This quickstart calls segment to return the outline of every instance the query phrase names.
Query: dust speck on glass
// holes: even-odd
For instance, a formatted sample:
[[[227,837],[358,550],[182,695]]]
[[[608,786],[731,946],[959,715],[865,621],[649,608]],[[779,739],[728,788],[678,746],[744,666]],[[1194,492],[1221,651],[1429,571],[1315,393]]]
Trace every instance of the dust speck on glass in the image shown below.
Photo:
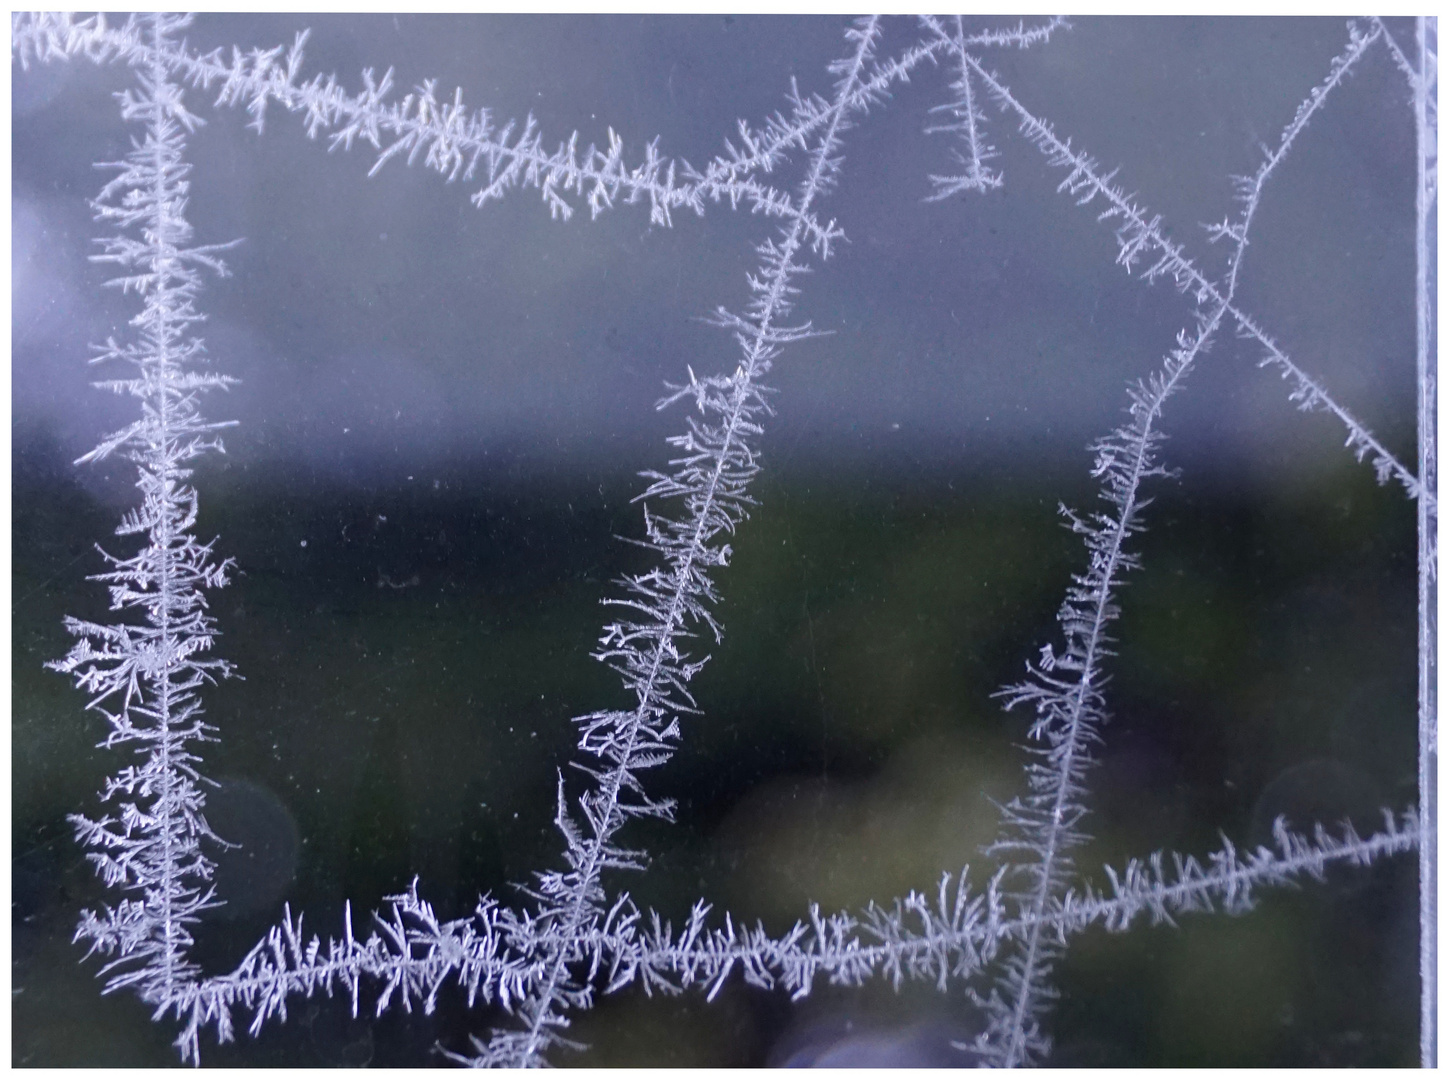
[[[12,16],[12,1063],[18,1065],[1406,1065],[1436,1062],[1436,20],[585,16]]]

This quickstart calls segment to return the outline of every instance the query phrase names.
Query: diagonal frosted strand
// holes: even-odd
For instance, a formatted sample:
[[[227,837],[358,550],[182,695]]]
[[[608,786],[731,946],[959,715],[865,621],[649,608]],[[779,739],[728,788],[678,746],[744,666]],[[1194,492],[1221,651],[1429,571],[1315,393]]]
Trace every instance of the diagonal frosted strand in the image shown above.
[[[1110,888],[1069,890],[1047,911],[1028,914],[1003,893],[999,871],[980,893],[971,891],[967,871],[942,876],[934,896],[913,892],[884,906],[871,903],[861,914],[823,914],[813,904],[807,917],[776,938],[760,925],[744,926],[727,913],[711,921],[712,905],[701,899],[679,927],[653,911],[640,911],[624,893],[578,941],[610,993],[638,984],[648,995],[700,990],[711,1001],[733,976],[757,987],[806,998],[820,979],[833,986],[857,986],[879,977],[898,987],[907,979],[930,979],[942,990],[978,978],[1008,947],[1035,930],[1059,942],[1099,924],[1114,934],[1128,931],[1142,919],[1174,925],[1180,915],[1251,911],[1261,889],[1291,887],[1306,877],[1318,881],[1335,864],[1362,866],[1421,847],[1419,816],[1412,807],[1398,817],[1385,812],[1383,830],[1361,839],[1348,825],[1335,834],[1318,825],[1309,833],[1293,833],[1280,818],[1273,829],[1275,846],[1244,850],[1228,840],[1205,858],[1158,853],[1103,870]],[[485,897],[470,918],[441,922],[418,893],[416,880],[407,893],[389,898],[393,907],[364,942],[355,937],[348,908],[343,939],[308,938],[290,912],[232,973],[189,985],[170,1005],[187,1024],[177,1044],[194,1061],[198,1029],[212,1023],[222,1041],[233,1039],[232,1008],[251,1009],[253,1035],[269,1019],[286,1020],[289,995],[346,993],[359,1016],[362,979],[383,984],[374,1015],[393,1005],[433,1013],[440,990],[450,982],[466,989],[468,1002],[511,1004],[535,990],[542,973],[536,954],[547,945],[548,928]],[[500,1043],[518,1051],[518,1032]]]
[[[669,759],[680,736],[680,715],[696,711],[687,686],[708,658],[692,660],[681,646],[700,623],[718,640],[720,629],[709,609],[716,596],[709,570],[728,564],[730,548],[716,538],[732,533],[751,505],[747,486],[759,470],[753,443],[769,410],[762,383],[782,345],[811,333],[808,326],[789,328],[778,325],[790,308],[791,280],[806,269],[799,259],[809,240],[802,216],[834,183],[852,102],[869,103],[857,94],[879,34],[878,19],[864,19],[846,33],[853,53],[830,67],[838,77],[834,103],[796,101],[798,110],[828,109],[833,119],[821,132],[796,200],[800,212],[778,238],[760,244],[761,271],[750,279],[754,296],[743,317],[720,311],[716,321],[735,335],[743,356],[733,375],[711,376],[671,388],[659,407],[690,399],[699,412],[686,433],[669,440],[679,453],[672,473],[646,473],[646,545],[662,557],[662,566],[622,581],[626,596],[605,601],[626,615],[605,627],[596,656],[614,668],[637,703],[631,708],[579,716],[581,752],[600,764],[588,768],[596,783],[578,800],[584,823],[573,822],[560,778],[556,822],[566,840],[566,870],[538,875],[534,891],[546,954],[545,971],[538,989],[515,1007],[522,1029],[497,1031],[489,1042],[473,1039],[476,1056],[459,1059],[475,1065],[535,1065],[552,1045],[566,1045],[567,1013],[592,1004],[592,987],[573,972],[575,965],[597,966],[600,959],[581,944],[607,916],[601,876],[605,870],[639,868],[638,856],[616,846],[615,835],[630,817],[652,816],[672,819],[673,803],[646,795],[638,774]],[[686,512],[677,519],[648,512],[647,499],[681,499]]]
[[[622,164],[622,144],[611,130],[609,147],[579,149],[577,131],[553,153],[547,153],[532,117],[495,126],[487,108],[469,114],[457,89],[450,100],[439,100],[433,81],[390,103],[391,71],[378,79],[370,69],[363,74],[364,90],[349,95],[333,75],[298,83],[306,32],[288,48],[233,50],[229,61],[218,50],[201,57],[170,41],[156,47],[168,69],[204,88],[219,87],[218,103],[244,104],[260,132],[270,102],[303,114],[311,137],[331,129],[330,145],[348,147],[361,138],[380,152],[373,170],[401,155],[411,164],[420,157],[449,180],[471,178],[486,163],[487,183],[473,198],[480,205],[519,185],[539,188],[553,215],[566,220],[575,210],[563,193],[584,196],[595,217],[621,198],[630,203],[649,198],[653,223],[669,225],[673,211],[684,207],[702,214],[706,199],[783,217],[800,212],[788,195],[758,181],[753,174],[778,169],[792,148],[804,151],[830,121],[830,111],[812,107],[795,91],[790,116],[777,113],[755,128],[740,120],[737,145],[731,143],[700,172],[685,162],[660,158],[656,141],[646,145],[644,163],[631,169]],[[97,62],[149,63],[152,45],[138,31],[134,18],[115,28],[103,14],[82,20],[69,13],[19,13],[12,17],[12,50],[22,65],[83,56]],[[947,47],[940,41],[918,44],[888,60],[873,63],[844,104],[851,112],[862,108]],[[1046,41],[1067,21],[1055,16],[1037,24],[967,35],[966,46],[975,48],[1028,48]],[[807,217],[812,243],[818,243],[829,228]]]
[[[1222,303],[1242,334],[1257,341],[1265,351],[1260,366],[1275,368],[1291,387],[1289,398],[1303,411],[1325,411],[1336,417],[1347,432],[1346,444],[1360,461],[1368,458],[1380,483],[1394,477],[1411,497],[1435,504],[1435,495],[1314,378],[1302,369],[1250,315],[1236,306],[1217,284],[1201,273],[1180,247],[1163,234],[1161,217],[1152,215],[1100,168],[1096,161],[1057,136],[1051,125],[1028,110],[1008,88],[968,53],[962,55],[992,94],[1004,112],[1016,115],[1023,133],[1057,167],[1070,170],[1059,188],[1085,206],[1100,197],[1106,205],[1098,219],[1117,221],[1118,263],[1131,271],[1150,258],[1141,274],[1150,282],[1166,275],[1183,291],[1191,291],[1200,303]],[[1299,131],[1322,99],[1377,36],[1378,28],[1365,34],[1354,27],[1349,48],[1335,60],[1333,71],[1303,104],[1288,130]]]
[[[1370,40],[1352,31],[1348,51],[1334,60],[1329,81],[1311,94],[1253,177],[1238,179],[1241,208],[1237,218],[1213,227],[1211,237],[1231,243],[1228,270],[1220,287],[1196,294],[1202,307],[1195,327],[1183,330],[1159,372],[1129,389],[1129,422],[1095,445],[1093,475],[1104,481],[1100,496],[1110,506],[1107,514],[1079,515],[1062,509],[1072,530],[1085,538],[1089,570],[1075,575],[1059,614],[1065,644],[1060,655],[1048,644],[1037,663],[1027,663],[1028,678],[999,692],[1010,708],[1028,703],[1035,711],[1027,776],[1030,793],[1003,806],[1003,828],[986,853],[1001,857],[1010,869],[1006,881],[1022,883],[1013,895],[1031,920],[1052,910],[1070,884],[1073,867],[1070,851],[1085,838],[1078,826],[1086,815],[1086,775],[1107,719],[1105,659],[1112,654],[1112,625],[1120,614],[1115,595],[1125,573],[1140,566],[1127,541],[1143,529],[1141,484],[1150,477],[1167,475],[1159,456],[1163,407],[1207,348],[1232,306],[1249,235],[1265,185],[1331,89],[1368,46]],[[1056,994],[1050,983],[1053,967],[1065,947],[1035,923],[1012,949],[986,1002],[987,1025],[974,1046],[985,1060],[1005,1068],[1043,1060],[1051,1048],[1042,1023]]]
[[[1036,931],[1058,942],[1099,924],[1113,933],[1125,932],[1145,916],[1155,925],[1193,913],[1245,913],[1254,907],[1260,889],[1290,887],[1305,878],[1321,881],[1329,868],[1343,863],[1366,867],[1380,859],[1414,851],[1421,843],[1419,817],[1411,808],[1398,817],[1385,811],[1383,830],[1361,839],[1348,825],[1335,835],[1318,824],[1309,835],[1289,831],[1281,818],[1274,824],[1274,848],[1240,849],[1224,836],[1222,848],[1203,859],[1160,852],[1104,871],[1111,888],[1068,890],[1047,911],[1024,912],[1001,891],[999,871],[983,892],[972,893],[965,873],[942,876],[935,896],[913,892],[884,906],[870,904],[859,916],[843,912],[826,916],[812,905],[808,917],[777,938],[760,926],[742,927],[726,912],[720,925],[709,927],[711,906],[701,899],[679,929],[656,913],[631,908],[619,918],[597,948],[607,957],[611,992],[636,983],[648,993],[672,994],[698,987],[711,999],[735,972],[751,985],[804,998],[820,978],[832,985],[857,986],[872,978],[885,978],[898,987],[907,978],[933,980],[942,991],[954,981],[968,982],[990,967],[1005,947]]]
[[[479,207],[518,186],[538,189],[552,216],[567,221],[576,209],[566,195],[584,199],[594,217],[618,203],[649,202],[652,223],[668,226],[676,209],[703,213],[708,200],[787,219],[800,213],[812,246],[827,245],[836,237],[831,227],[798,208],[793,198],[750,175],[775,168],[791,145],[804,145],[828,119],[816,101],[795,95],[792,118],[775,117],[760,132],[741,125],[742,152],[731,146],[702,173],[659,155],[656,140],[646,145],[641,163],[625,166],[622,141],[610,130],[609,145],[580,147],[577,131],[550,153],[533,118],[496,125],[488,109],[468,110],[458,88],[450,99],[440,98],[432,80],[395,99],[392,71],[379,77],[370,69],[363,72],[363,89],[350,95],[333,74],[300,82],[306,32],[299,34],[290,48],[232,50],[228,60],[219,49],[201,56],[172,41],[154,45],[137,32],[134,19],[115,29],[100,15],[82,21],[68,14],[40,13],[12,19],[13,51],[22,64],[78,56],[140,64],[157,63],[199,88],[217,92],[217,104],[245,106],[254,129],[261,133],[270,103],[302,116],[310,138],[328,132],[329,147],[350,149],[356,141],[366,142],[379,152],[372,173],[392,159],[423,163],[449,180],[484,180],[472,199]],[[918,49],[881,66],[855,90],[850,107],[859,108],[932,54]]]

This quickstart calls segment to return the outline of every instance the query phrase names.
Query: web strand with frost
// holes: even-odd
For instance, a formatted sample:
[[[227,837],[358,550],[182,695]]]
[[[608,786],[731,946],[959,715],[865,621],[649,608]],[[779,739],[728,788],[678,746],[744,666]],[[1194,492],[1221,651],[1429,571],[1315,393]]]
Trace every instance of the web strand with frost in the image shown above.
[[[1256,889],[1323,875],[1325,866],[1432,848],[1433,815],[1408,811],[1368,838],[1316,829],[1312,838],[1275,826],[1276,845],[1241,856],[1228,840],[1207,862],[1161,853],[1109,873],[1111,897],[1077,884],[1069,851],[1083,839],[1087,769],[1107,715],[1103,673],[1123,575],[1139,564],[1127,541],[1143,529],[1143,480],[1170,475],[1160,461],[1162,410],[1225,322],[1258,343],[1301,409],[1332,413],[1347,432],[1346,446],[1383,481],[1394,478],[1419,505],[1421,614],[1431,599],[1436,524],[1432,433],[1425,442],[1424,400],[1433,401],[1424,247],[1420,246],[1420,462],[1413,473],[1236,303],[1238,270],[1264,183],[1332,91],[1375,42],[1382,41],[1414,88],[1420,144],[1420,238],[1433,196],[1434,159],[1426,154],[1434,57],[1421,20],[1417,65],[1379,22],[1358,27],[1253,176],[1235,178],[1243,211],[1208,231],[1231,247],[1225,276],[1211,280],[1145,209],[981,64],[981,49],[1043,44],[1064,20],[970,35],[959,20],[921,19],[923,37],[896,57],[877,61],[878,18],[848,29],[849,55],[831,65],[833,100],[790,90],[790,112],[749,127],[701,172],[648,144],[639,165],[625,166],[621,139],[579,151],[576,134],[549,154],[533,120],[495,127],[488,112],[438,97],[432,81],[393,101],[391,71],[349,95],[332,75],[299,82],[305,33],[289,48],[196,55],[174,39],[188,20],[158,15],[123,23],[46,14],[12,19],[12,50],[21,63],[79,57],[130,64],[142,89],[121,94],[123,117],[147,123],[147,136],[97,202],[98,216],[144,234],[108,239],[102,258],[134,272],[111,283],[144,296],[139,345],[108,343],[98,358],[133,363],[140,376],[97,385],[142,398],[143,419],[105,439],[86,459],[121,453],[138,462],[143,503],[117,531],[147,534],[147,547],[106,574],[114,609],[144,609],[147,624],[66,623],[81,640],[56,668],[74,676],[113,728],[106,746],[139,740],[151,756],[108,782],[104,798],[126,795],[120,820],[72,818],[106,882],[138,896],[101,915],[85,912],[77,936],[109,956],[107,990],[134,985],[156,1012],[183,1018],[182,1058],[197,1061],[202,1026],[231,1039],[234,1007],[250,1010],[253,1036],[295,996],[346,991],[357,1015],[363,977],[380,985],[375,1008],[433,1009],[444,986],[456,981],[474,1002],[497,1002],[521,1021],[454,1059],[481,1065],[541,1065],[550,1047],[568,1048],[569,1014],[636,980],[649,992],[702,986],[712,998],[736,970],[751,984],[807,995],[816,977],[854,986],[868,977],[995,980],[988,992],[967,986],[987,1022],[973,1049],[990,1064],[1032,1064],[1046,1056],[1052,969],[1072,934],[1096,924],[1123,931],[1144,913],[1156,923],[1190,911],[1248,911]],[[247,110],[260,134],[270,103],[302,116],[309,137],[328,132],[331,149],[366,140],[378,153],[369,176],[394,157],[482,185],[471,198],[479,207],[515,187],[536,187],[554,217],[568,219],[573,195],[597,215],[618,203],[648,202],[653,224],[671,225],[673,210],[727,203],[779,220],[779,238],[763,241],[745,314],[716,314],[742,351],[736,371],[672,384],[660,408],[683,401],[695,408],[668,472],[646,473],[644,541],[661,565],[626,579],[594,656],[617,670],[635,704],[576,717],[585,792],[571,799],[560,775],[555,822],[565,842],[564,869],[540,872],[525,890],[533,908],[514,910],[485,897],[471,917],[441,923],[413,884],[360,942],[348,907],[342,940],[305,939],[290,911],[234,972],[205,979],[185,957],[198,913],[213,903],[198,756],[187,747],[210,736],[195,691],[232,669],[208,653],[217,634],[201,590],[225,585],[231,564],[191,537],[197,501],[184,463],[222,445],[195,410],[199,394],[232,381],[195,368],[204,347],[187,337],[202,267],[225,272],[211,247],[186,247],[184,134],[201,122],[182,105],[182,81]],[[1060,188],[1117,225],[1118,263],[1148,280],[1169,277],[1198,307],[1159,371],[1129,390],[1128,422],[1092,447],[1108,513],[1064,514],[1089,551],[1060,612],[1064,649],[1048,646],[1003,698],[1035,708],[1027,794],[1006,804],[1001,837],[987,850],[1000,864],[983,894],[945,875],[934,907],[916,893],[857,917],[816,912],[780,939],[725,923],[711,930],[702,900],[680,930],[605,886],[606,871],[644,869],[648,856],[616,839],[631,817],[673,818],[673,802],[647,793],[642,776],[670,759],[698,706],[687,687],[708,658],[687,648],[702,631],[719,640],[714,572],[730,562],[729,535],[746,519],[769,391],[762,381],[785,345],[814,333],[809,324],[784,328],[806,251],[828,259],[844,230],[814,215],[840,173],[842,133],[925,63],[954,68],[942,130],[961,137],[959,176],[931,176],[936,198],[1001,186],[979,99],[982,89],[1066,178]],[[805,177],[791,193],[761,181],[801,152]],[[1420,726],[1432,756],[1435,709],[1421,666]],[[1421,622],[1420,655],[1433,651],[1434,627]],[[650,509],[649,501],[683,505],[676,517]]]

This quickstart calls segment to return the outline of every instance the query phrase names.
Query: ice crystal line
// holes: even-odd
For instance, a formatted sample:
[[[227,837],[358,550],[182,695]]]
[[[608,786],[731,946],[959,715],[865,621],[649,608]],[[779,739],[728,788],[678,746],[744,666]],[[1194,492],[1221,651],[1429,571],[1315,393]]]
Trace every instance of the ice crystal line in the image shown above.
[[[84,911],[75,936],[106,957],[107,991],[133,986],[145,1002],[164,1010],[199,973],[186,957],[198,916],[213,902],[213,863],[202,844],[216,840],[203,815],[205,785],[195,744],[209,739],[198,690],[232,673],[230,663],[211,654],[217,632],[202,590],[224,587],[233,565],[193,536],[198,499],[188,463],[223,444],[215,432],[228,424],[206,422],[197,409],[202,393],[231,386],[232,379],[206,370],[204,343],[188,331],[203,318],[195,307],[204,269],[225,273],[214,246],[191,246],[193,231],[185,216],[190,170],[184,159],[186,136],[200,121],[183,106],[182,93],[158,59],[137,68],[138,89],[117,94],[123,119],[144,126],[142,135],[94,204],[97,219],[123,231],[104,240],[95,261],[117,265],[125,272],[107,283],[143,299],[132,342],[108,341],[92,362],[133,367],[135,374],[98,383],[98,388],[140,399],[142,418],[109,435],[78,464],[120,456],[136,462],[142,503],[122,519],[118,536],[144,536],[144,547],[129,558],[101,552],[111,569],[92,578],[107,584],[113,611],[143,615],[143,619],[104,624],[68,617],[65,627],[79,639],[68,655],[50,666],[72,676],[110,726],[106,748],[132,747],[146,759],[108,779],[101,800],[118,806],[117,816],[70,818],[98,873],[125,898],[99,912]],[[149,20],[148,42],[156,57],[180,24],[167,16]]]
[[[1417,64],[1406,71],[1413,98],[1416,136],[1415,221],[1416,263],[1416,369],[1419,478],[1425,489],[1437,491],[1437,354],[1435,289],[1437,285],[1437,249],[1434,234],[1437,187],[1437,19],[1420,16],[1415,19]],[[1423,498],[1417,508],[1418,562],[1418,786],[1422,819],[1433,826],[1437,821],[1437,513]],[[1421,844],[1419,855],[1421,1012],[1420,1017],[1420,1055],[1425,1066],[1437,1062],[1437,864],[1433,842]],[[1403,57],[1395,44],[1396,60]]]
[[[893,54],[881,50],[881,19],[852,23],[828,98],[791,88],[788,113],[748,125],[701,171],[648,143],[629,166],[622,137],[579,151],[577,133],[549,153],[534,119],[500,125],[429,82],[396,98],[392,73],[365,72],[356,94],[334,76],[303,77],[305,33],[288,48],[195,52],[178,35],[188,19],[18,16],[12,22],[13,53],[22,64],[79,58],[129,65],[140,87],[120,95],[123,117],[147,128],[96,209],[130,234],[105,240],[101,257],[132,272],[114,282],[144,297],[137,345],[107,344],[98,358],[133,363],[140,375],[100,385],[142,399],[143,419],[105,439],[87,459],[123,454],[138,463],[143,506],[124,518],[121,534],[146,533],[147,547],[103,575],[116,610],[144,610],[146,625],[66,622],[80,640],[58,668],[73,675],[112,726],[106,746],[141,741],[151,756],[107,782],[106,800],[124,794],[120,819],[72,819],[105,881],[126,895],[114,909],[84,914],[76,935],[107,956],[108,991],[133,985],[156,1014],[180,1018],[182,1058],[198,1062],[203,1027],[229,1041],[240,1008],[253,1035],[318,990],[350,996],[353,1010],[433,1009],[454,982],[469,1002],[501,1005],[513,1021],[446,1054],[469,1065],[539,1065],[575,1044],[564,1033],[600,994],[637,983],[652,994],[699,986],[713,999],[732,977],[806,997],[817,979],[852,986],[874,977],[964,985],[983,1018],[974,1059],[1010,1067],[1047,1057],[1054,969],[1076,932],[1204,911],[1247,912],[1257,891],[1418,848],[1420,866],[1421,1060],[1434,1062],[1435,582],[1435,358],[1432,317],[1436,23],[1419,18],[1412,48],[1377,20],[1349,25],[1348,41],[1252,175],[1233,178],[1241,209],[1206,232],[1228,259],[1219,277],[1091,156],[1074,147],[987,65],[992,50],[1049,46],[1063,20],[972,32],[961,19],[920,18],[913,42]],[[415,882],[360,941],[348,905],[340,939],[307,938],[290,909],[232,972],[207,976],[188,957],[192,926],[214,900],[199,757],[189,744],[208,737],[196,691],[232,669],[210,652],[216,632],[200,590],[224,585],[232,565],[192,538],[198,503],[185,463],[221,444],[196,411],[199,394],[231,383],[200,368],[202,343],[188,336],[202,267],[223,271],[212,247],[190,247],[184,134],[201,122],[184,104],[184,84],[247,112],[260,135],[275,104],[336,150],[365,142],[377,152],[370,175],[395,158],[470,184],[479,208],[520,186],[537,189],[552,218],[567,220],[581,201],[595,218],[620,203],[647,202],[651,225],[673,226],[677,209],[748,208],[779,231],[758,245],[748,306],[712,317],[740,349],[733,373],[681,376],[658,405],[690,409],[668,471],[645,473],[643,546],[659,565],[624,578],[594,656],[618,672],[633,705],[576,716],[579,780],[558,774],[555,819],[564,865],[535,874],[518,907],[485,896],[471,916],[441,922]],[[718,575],[731,561],[730,537],[750,510],[770,390],[762,381],[786,346],[816,333],[809,322],[787,327],[802,273],[834,255],[847,230],[823,212],[850,156],[847,132],[908,82],[941,72],[947,77],[927,130],[954,138],[960,174],[929,175],[930,201],[985,196],[1007,185],[991,103],[1066,177],[1059,188],[1117,228],[1118,264],[1145,279],[1171,281],[1196,308],[1158,371],[1129,388],[1128,421],[1091,447],[1106,513],[1063,512],[1088,551],[1058,616],[1062,634],[1001,697],[1033,709],[1024,794],[1006,802],[985,888],[948,872],[934,901],[914,893],[855,915],[811,915],[780,937],[697,903],[679,930],[619,887],[649,859],[619,836],[630,818],[674,819],[674,802],[646,790],[645,777],[672,758],[703,710],[689,687],[708,659],[691,641],[721,636]],[[1273,845],[1243,851],[1228,841],[1205,861],[1161,853],[1108,870],[1110,896],[1079,877],[1070,852],[1086,839],[1090,764],[1110,713],[1106,689],[1125,576],[1141,564],[1133,545],[1147,527],[1145,482],[1170,476],[1161,445],[1169,405],[1226,327],[1254,343],[1301,409],[1331,414],[1355,457],[1416,502],[1419,548],[1419,803],[1367,837],[1329,823],[1300,834],[1276,823]],[[1261,195],[1301,134],[1374,52],[1402,70],[1414,116],[1418,460],[1411,470],[1237,296]]]

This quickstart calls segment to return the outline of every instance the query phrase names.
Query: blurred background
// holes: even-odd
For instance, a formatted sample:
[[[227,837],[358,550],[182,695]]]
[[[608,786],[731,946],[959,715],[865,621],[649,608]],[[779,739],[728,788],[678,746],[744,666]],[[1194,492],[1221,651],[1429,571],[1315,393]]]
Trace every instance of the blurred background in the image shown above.
[[[573,715],[626,704],[615,676],[589,657],[619,575],[644,569],[639,470],[663,468],[685,409],[654,410],[665,381],[735,369],[737,346],[700,317],[742,307],[770,221],[719,205],[653,228],[642,205],[552,222],[535,189],[475,209],[472,183],[391,162],[369,180],[370,149],[332,152],[276,107],[262,136],[194,91],[187,103],[208,122],[189,142],[197,243],[245,239],[201,299],[214,367],[243,382],[204,401],[204,416],[240,423],[197,469],[201,537],[239,564],[234,584],[210,597],[224,655],[245,677],[206,691],[212,826],[244,847],[219,856],[222,907],[199,930],[195,957],[211,972],[233,966],[290,904],[313,933],[340,933],[345,899],[360,918],[414,878],[443,919],[465,916],[483,892],[515,905],[534,871],[561,865],[554,776],[573,757]],[[1153,371],[1192,317],[1191,300],[1115,267],[1112,231],[1054,189],[1062,177],[984,101],[1003,189],[927,204],[931,177],[957,169],[955,136],[931,133],[953,72],[927,66],[845,134],[842,183],[817,208],[847,233],[835,256],[805,279],[793,319],[829,331],[780,357],[754,512],[719,579],[724,640],[692,687],[702,709],[650,791],[678,799],[678,824],[632,827],[652,867],[608,882],[678,920],[698,897],[780,933],[804,915],[934,889],[943,871],[987,880],[999,801],[1021,791],[1027,717],[991,697],[1060,633],[1054,615],[1085,554],[1057,511],[1097,507],[1088,444],[1123,421],[1128,383]],[[1272,819],[1377,822],[1415,803],[1415,546],[1413,505],[1352,460],[1334,420],[1298,414],[1253,345],[1222,335],[1167,410],[1165,457],[1179,477],[1153,484],[1140,570],[1126,589],[1082,875],[1161,849],[1192,853],[1269,840]],[[127,333],[135,302],[103,287],[89,203],[136,137],[111,98],[129,73],[83,61],[12,70],[12,1064],[172,1065],[174,1031],[126,993],[108,998],[71,937],[79,909],[110,901],[66,823],[126,761],[97,748],[105,723],[47,662],[70,649],[61,617],[106,618],[97,545],[130,554],[113,528],[136,494],[127,464],[71,465],[136,407],[90,388],[89,344]],[[1416,1060],[1416,867],[1401,860],[1267,897],[1254,915],[1076,938],[1058,974],[1054,1065],[1412,1065]],[[657,136],[661,155],[703,167],[737,129],[786,108],[790,82],[829,97],[828,63],[850,51],[836,18],[203,16],[187,32],[195,49],[272,47],[311,27],[304,74],[336,72],[349,91],[391,66],[399,94],[429,79],[503,122],[535,116],[550,150],[577,129],[581,146],[620,134],[630,165]],[[1200,226],[1236,213],[1231,175],[1250,173],[1348,40],[1343,20],[1080,19],[1045,45],[985,58],[1024,103],[1102,161],[1213,274],[1226,262]],[[1413,129],[1403,78],[1376,44],[1298,143],[1261,204],[1238,298],[1283,346],[1406,462],[1414,460]],[[620,992],[576,1020],[566,1065],[971,1064],[949,1045],[979,1023],[959,986],[820,988],[801,1004],[733,982],[715,1003]],[[503,1020],[447,992],[438,1013],[352,1018],[344,1001],[298,1000],[287,1023],[202,1054],[208,1065],[423,1065]],[[914,41],[914,22],[888,25],[882,56]],[[770,181],[794,189],[799,154]],[[1407,50],[1412,25],[1387,22]]]

